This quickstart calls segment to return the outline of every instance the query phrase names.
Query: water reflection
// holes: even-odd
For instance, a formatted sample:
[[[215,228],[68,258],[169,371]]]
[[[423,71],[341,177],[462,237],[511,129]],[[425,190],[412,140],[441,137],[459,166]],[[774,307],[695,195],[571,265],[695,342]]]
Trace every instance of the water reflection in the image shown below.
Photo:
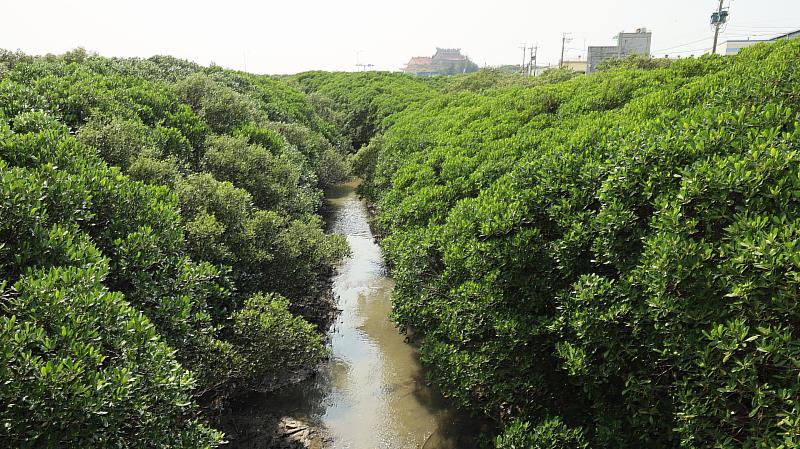
[[[311,379],[270,396],[262,397],[263,404],[273,412],[298,418],[326,428],[331,440],[325,446],[335,448],[368,449],[388,448],[393,449],[421,448],[428,449],[471,448],[476,427],[451,410],[435,389],[427,385],[414,348],[406,343],[388,317],[391,308],[390,299],[393,283],[387,274],[379,246],[375,243],[369,227],[366,207],[355,193],[355,184],[344,184],[328,193],[330,231],[345,235],[352,251],[352,256],[343,262],[333,282],[333,288],[342,312],[331,331],[332,359]]]

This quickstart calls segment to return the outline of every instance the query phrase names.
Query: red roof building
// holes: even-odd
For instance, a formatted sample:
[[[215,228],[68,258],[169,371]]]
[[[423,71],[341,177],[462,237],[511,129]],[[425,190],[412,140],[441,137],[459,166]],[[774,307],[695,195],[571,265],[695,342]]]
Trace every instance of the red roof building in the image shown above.
[[[424,75],[433,74],[434,71],[431,57],[412,57],[403,70],[408,73],[412,73],[416,75]]]
[[[437,48],[435,54],[431,57],[412,57],[403,69],[404,72],[413,74],[419,76],[446,75],[471,72],[477,70],[477,66],[469,60],[466,56],[462,55],[460,49],[453,49]]]

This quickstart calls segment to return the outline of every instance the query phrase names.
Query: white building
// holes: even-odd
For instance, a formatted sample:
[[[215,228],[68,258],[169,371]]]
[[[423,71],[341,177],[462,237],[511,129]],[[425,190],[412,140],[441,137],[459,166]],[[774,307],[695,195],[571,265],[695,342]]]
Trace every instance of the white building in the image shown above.
[[[738,53],[742,49],[762,42],[766,42],[766,40],[731,40],[725,41],[721,43],[717,46],[717,54],[724,55],[734,55]]]
[[[575,60],[564,60],[561,64],[563,68],[566,68],[578,73],[586,73],[587,69],[587,60],[577,59]]]
[[[774,41],[786,39],[790,39],[788,40],[800,38],[800,30],[797,30],[792,32],[781,35],[770,40]]]
[[[800,30],[798,30],[793,32],[784,34],[771,39],[759,40],[731,40],[725,41],[718,45],[717,49],[717,53],[721,55],[728,55],[728,56],[737,54],[741,49],[763,42],[771,42],[786,39],[795,39],[800,38]],[[711,48],[708,53],[711,53]]]

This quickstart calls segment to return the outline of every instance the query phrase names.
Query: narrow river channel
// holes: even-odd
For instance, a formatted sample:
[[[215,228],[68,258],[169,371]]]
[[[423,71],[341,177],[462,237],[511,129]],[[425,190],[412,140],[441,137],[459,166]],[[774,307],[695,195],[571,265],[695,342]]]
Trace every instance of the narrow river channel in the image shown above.
[[[472,447],[475,428],[450,408],[438,392],[427,384],[414,347],[406,343],[389,317],[393,282],[388,276],[380,248],[374,239],[368,223],[368,213],[364,203],[355,192],[356,183],[347,183],[328,192],[329,231],[344,235],[351,248],[352,255],[342,263],[332,284],[341,314],[331,330],[332,357],[313,378],[287,389],[268,399],[274,411],[308,421],[327,430],[325,447],[356,449],[443,449]]]

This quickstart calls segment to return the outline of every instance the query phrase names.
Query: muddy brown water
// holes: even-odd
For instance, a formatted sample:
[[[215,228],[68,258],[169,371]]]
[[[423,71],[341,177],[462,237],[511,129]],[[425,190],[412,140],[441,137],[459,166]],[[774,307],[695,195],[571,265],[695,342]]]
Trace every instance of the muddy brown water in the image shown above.
[[[344,235],[351,248],[352,255],[342,263],[333,281],[333,288],[341,313],[330,332],[332,358],[322,366],[319,373],[310,379],[262,398],[263,405],[278,415],[301,419],[325,429],[326,437],[322,444],[326,448],[346,449],[468,449],[475,446],[476,426],[473,422],[454,410],[433,386],[428,385],[415,348],[407,343],[389,317],[393,282],[387,274],[380,248],[374,239],[368,223],[368,213],[364,203],[355,192],[357,183],[341,184],[327,193],[329,231]]]

